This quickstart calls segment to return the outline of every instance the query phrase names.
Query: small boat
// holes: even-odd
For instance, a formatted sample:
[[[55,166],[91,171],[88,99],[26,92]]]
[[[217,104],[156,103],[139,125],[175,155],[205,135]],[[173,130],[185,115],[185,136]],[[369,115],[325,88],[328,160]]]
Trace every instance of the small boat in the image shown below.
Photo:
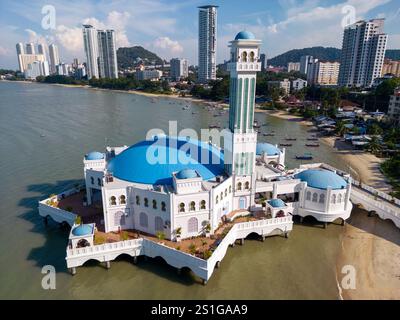
[[[198,112],[193,111],[192,114],[198,114]]]
[[[189,108],[189,106],[187,105],[183,107],[182,106],[182,110],[188,110]]]
[[[293,145],[290,143],[281,143],[278,145],[286,147],[290,147]]]
[[[320,140],[316,137],[308,137],[307,140],[310,141],[317,141]]]
[[[318,143],[306,143],[305,145],[308,147],[318,147],[321,145]]]
[[[263,136],[275,136],[275,134],[273,133],[263,133]]]
[[[299,160],[312,160],[313,158],[312,154],[310,153],[305,153],[302,155],[296,155],[296,159]]]
[[[209,125],[210,130],[212,128],[220,128],[220,126],[218,125]]]
[[[295,141],[298,139],[296,138],[285,138],[286,141]]]
[[[253,124],[253,128],[260,128],[261,126],[256,119]]]
[[[40,138],[41,136],[42,138],[45,137],[45,134],[40,134]]]

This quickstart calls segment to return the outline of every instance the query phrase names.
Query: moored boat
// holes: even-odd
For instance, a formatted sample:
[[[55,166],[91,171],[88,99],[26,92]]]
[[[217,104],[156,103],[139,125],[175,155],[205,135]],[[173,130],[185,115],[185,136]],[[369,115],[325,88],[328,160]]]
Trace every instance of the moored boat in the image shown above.
[[[313,158],[312,154],[310,153],[305,153],[302,155],[296,155],[295,159],[296,158],[298,160],[312,160]]]

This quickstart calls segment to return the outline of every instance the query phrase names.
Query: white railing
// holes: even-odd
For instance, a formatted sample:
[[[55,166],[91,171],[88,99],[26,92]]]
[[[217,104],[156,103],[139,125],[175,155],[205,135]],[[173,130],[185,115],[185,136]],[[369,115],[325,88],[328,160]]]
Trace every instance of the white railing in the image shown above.
[[[80,248],[72,248],[74,249],[67,248],[66,252],[67,258],[74,258],[92,255],[102,254],[115,251],[117,250],[134,249],[141,246],[143,239],[135,239],[123,241],[120,241],[112,243],[108,243]]]
[[[361,181],[353,180],[352,179],[352,184],[359,188],[371,193],[373,197],[373,195],[375,195],[380,197],[384,199],[397,205],[400,205],[400,199],[398,199],[384,192],[378,190],[370,186],[360,182]]]

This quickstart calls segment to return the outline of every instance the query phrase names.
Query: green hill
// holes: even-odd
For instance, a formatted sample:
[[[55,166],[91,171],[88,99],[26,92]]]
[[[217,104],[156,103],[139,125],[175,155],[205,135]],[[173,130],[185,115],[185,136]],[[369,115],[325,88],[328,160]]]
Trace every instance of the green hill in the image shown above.
[[[153,52],[147,50],[140,46],[135,46],[133,47],[126,47],[118,48],[117,52],[118,66],[119,68],[123,69],[137,65],[141,59],[145,65],[156,65],[163,64],[163,60]]]
[[[314,47],[299,49],[294,49],[286,52],[268,60],[268,65],[278,66],[282,66],[286,67],[289,62],[299,62],[301,57],[305,55],[310,55],[321,60],[336,61],[340,61],[341,49],[330,47],[320,47]],[[396,49],[397,50],[386,50],[386,54],[385,57],[395,60],[400,60],[400,50]]]

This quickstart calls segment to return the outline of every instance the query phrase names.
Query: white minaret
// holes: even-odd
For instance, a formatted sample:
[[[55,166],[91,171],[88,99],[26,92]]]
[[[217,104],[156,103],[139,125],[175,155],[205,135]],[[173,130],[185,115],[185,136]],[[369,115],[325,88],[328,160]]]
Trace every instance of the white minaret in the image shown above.
[[[229,121],[229,131],[225,136],[224,146],[225,168],[228,174],[234,176],[235,197],[241,198],[236,200],[239,208],[245,209],[251,206],[254,202],[255,166],[257,135],[253,128],[254,122],[255,91],[256,87],[256,73],[261,70],[260,53],[260,49],[261,41],[256,39],[251,32],[243,31],[237,34],[234,40],[230,42],[231,54],[231,58],[227,68],[230,72],[230,98]]]

